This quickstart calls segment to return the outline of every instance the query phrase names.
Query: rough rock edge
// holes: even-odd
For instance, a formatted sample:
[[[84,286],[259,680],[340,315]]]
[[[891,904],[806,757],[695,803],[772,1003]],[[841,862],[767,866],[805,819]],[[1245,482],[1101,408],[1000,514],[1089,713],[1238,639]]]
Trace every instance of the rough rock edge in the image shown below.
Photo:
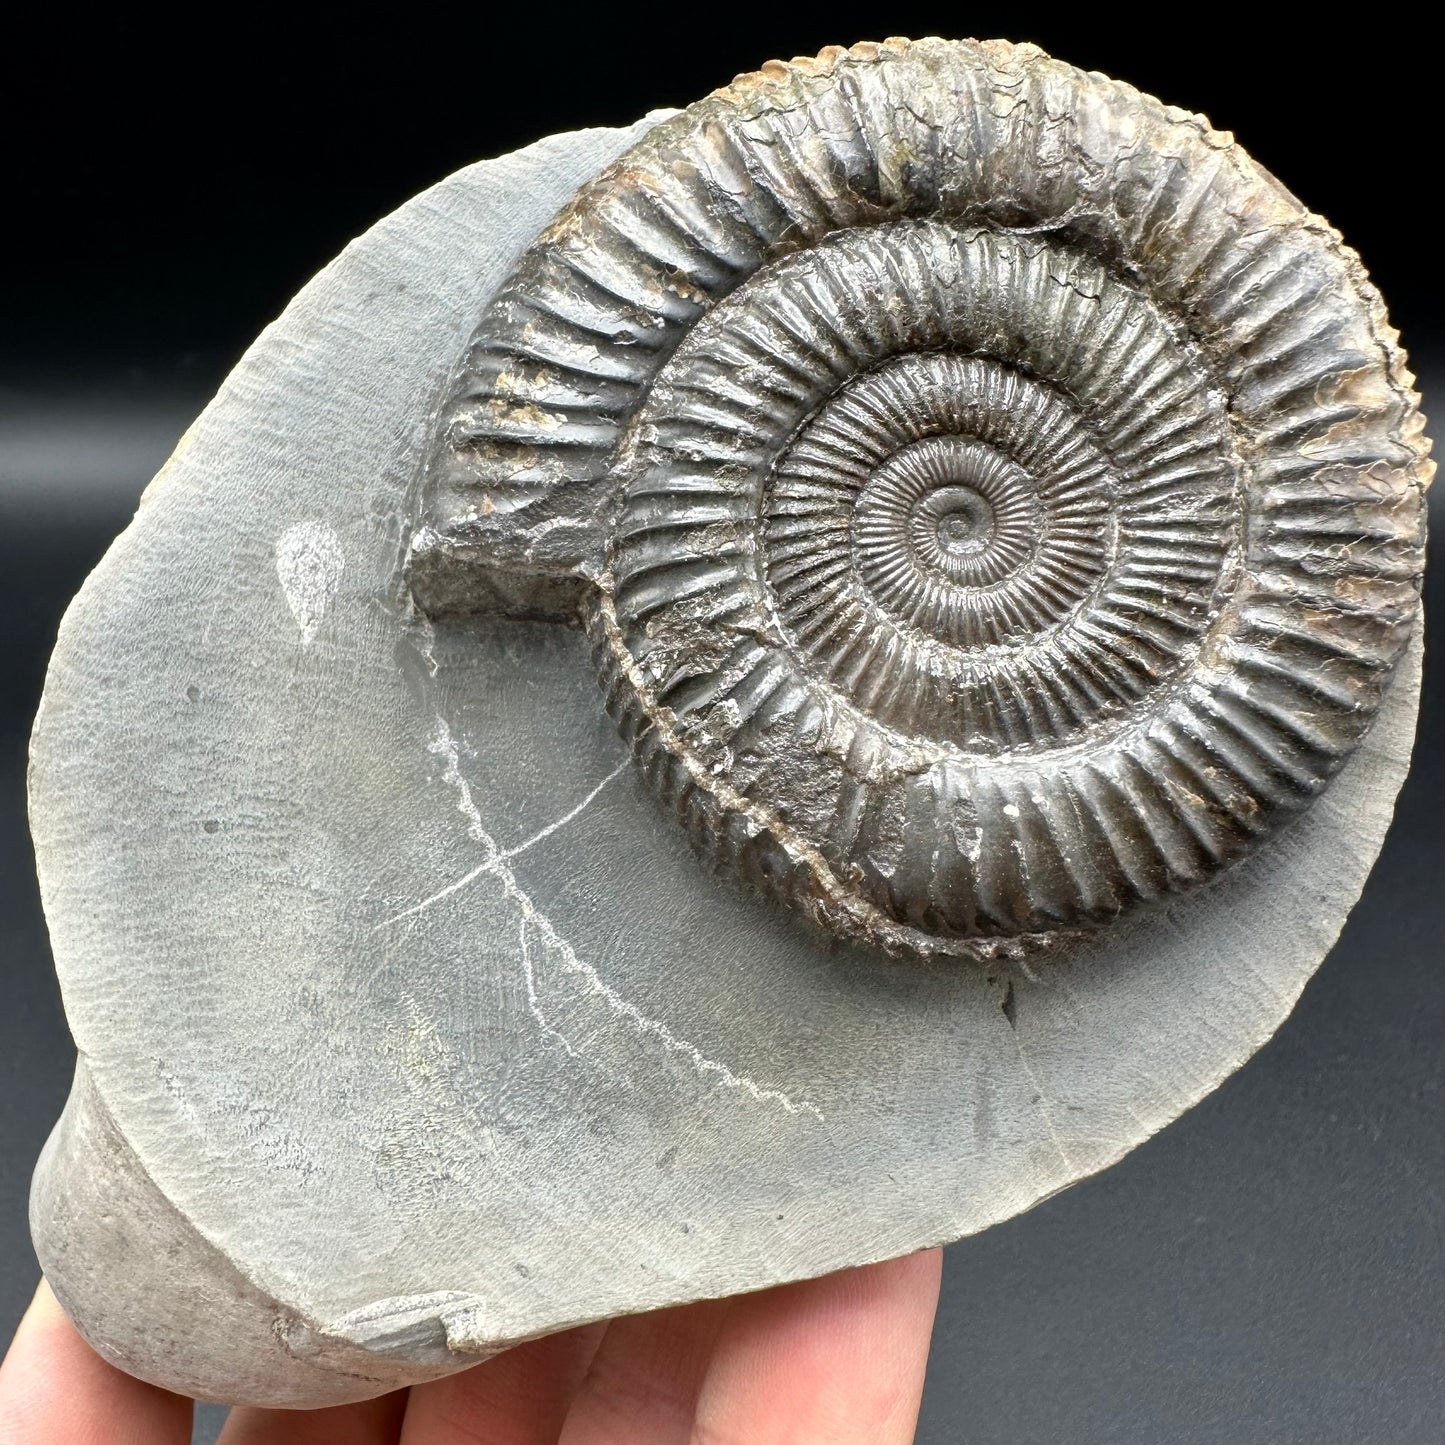
[[[333,1322],[316,1322],[257,1287],[240,1266],[204,1237],[163,1194],[112,1118],[81,1055],[68,1103],[42,1153],[31,1192],[30,1221],[36,1248],[55,1294],[84,1336],[104,1358],[131,1375],[197,1398],[274,1407],[311,1408],[355,1401],[440,1377],[477,1363],[513,1343],[466,1339],[476,1297],[447,1291],[377,1302]]]

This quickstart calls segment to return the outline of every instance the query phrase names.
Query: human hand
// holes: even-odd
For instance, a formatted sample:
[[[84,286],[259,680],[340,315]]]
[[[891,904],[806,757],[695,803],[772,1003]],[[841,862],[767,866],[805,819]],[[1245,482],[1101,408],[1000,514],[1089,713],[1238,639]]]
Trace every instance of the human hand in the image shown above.
[[[939,1285],[941,1250],[932,1251],[727,1300],[710,1301],[584,1327],[526,1343],[468,1371],[362,1403],[314,1411],[235,1408],[222,1431],[220,1445],[686,1445],[905,1445],[913,1439]],[[0,1370],[0,1445],[188,1445],[193,1402],[133,1379],[106,1363],[84,1342],[43,1281]]]

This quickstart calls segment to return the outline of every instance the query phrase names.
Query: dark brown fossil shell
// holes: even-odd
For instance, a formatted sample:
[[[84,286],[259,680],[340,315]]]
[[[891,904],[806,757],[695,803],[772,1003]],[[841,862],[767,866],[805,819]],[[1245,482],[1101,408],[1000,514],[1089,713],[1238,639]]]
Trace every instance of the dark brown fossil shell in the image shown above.
[[[1063,937],[1210,880],[1316,797],[1368,729],[1417,610],[1428,450],[1402,352],[1356,256],[1225,135],[1124,85],[1061,64],[1026,45],[892,40],[762,69],[661,124],[580,194],[521,260],[476,329],[431,460],[430,517],[412,547],[413,590],[430,610],[582,617],[595,641],[609,704],[647,776],[706,853],[839,932],[901,949],[984,954]]]

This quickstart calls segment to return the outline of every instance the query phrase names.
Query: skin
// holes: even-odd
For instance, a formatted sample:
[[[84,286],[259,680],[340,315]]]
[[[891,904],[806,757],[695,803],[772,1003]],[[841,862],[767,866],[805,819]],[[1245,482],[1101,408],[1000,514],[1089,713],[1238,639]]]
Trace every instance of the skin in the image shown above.
[[[439,1381],[362,1403],[314,1412],[235,1408],[219,1438],[223,1445],[637,1445],[904,1445],[913,1440],[939,1286],[942,1252],[932,1251],[727,1300],[711,1301],[568,1331],[516,1347],[491,1362]],[[83,1341],[43,1281],[0,1369],[0,1445],[188,1445],[193,1402],[131,1378],[108,1364]]]

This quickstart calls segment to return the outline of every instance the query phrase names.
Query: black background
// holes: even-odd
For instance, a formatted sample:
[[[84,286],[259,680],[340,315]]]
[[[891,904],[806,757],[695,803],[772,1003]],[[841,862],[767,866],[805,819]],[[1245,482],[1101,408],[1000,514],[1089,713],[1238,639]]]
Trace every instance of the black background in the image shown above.
[[[1116,76],[1226,127],[1362,252],[1431,394],[1445,395],[1445,303],[1432,269],[1441,133],[1427,48],[1382,7],[1334,27],[1321,6],[1280,11],[1088,8],[1037,20],[1016,6],[880,3],[870,6],[597,7],[587,16],[554,6],[387,7],[156,16],[38,11],[6,22],[0,61],[0,680],[0,1339],[17,1319],[37,1275],[23,1225],[28,1170],[64,1097],[72,1056],[51,969],[23,819],[23,750],[60,612],[182,430],[255,334],[345,242],[417,191],[467,162],[573,126],[624,124],[657,105],[684,104],[766,59],[893,33],[1007,35]],[[1445,1131],[1441,1131],[1442,945],[1443,679],[1431,665],[1414,770],[1378,868],[1341,941],[1274,1042],[1210,1099],[1110,1172],[951,1251],[919,1439],[929,1445],[1180,1442],[1422,1445],[1445,1439]]]

